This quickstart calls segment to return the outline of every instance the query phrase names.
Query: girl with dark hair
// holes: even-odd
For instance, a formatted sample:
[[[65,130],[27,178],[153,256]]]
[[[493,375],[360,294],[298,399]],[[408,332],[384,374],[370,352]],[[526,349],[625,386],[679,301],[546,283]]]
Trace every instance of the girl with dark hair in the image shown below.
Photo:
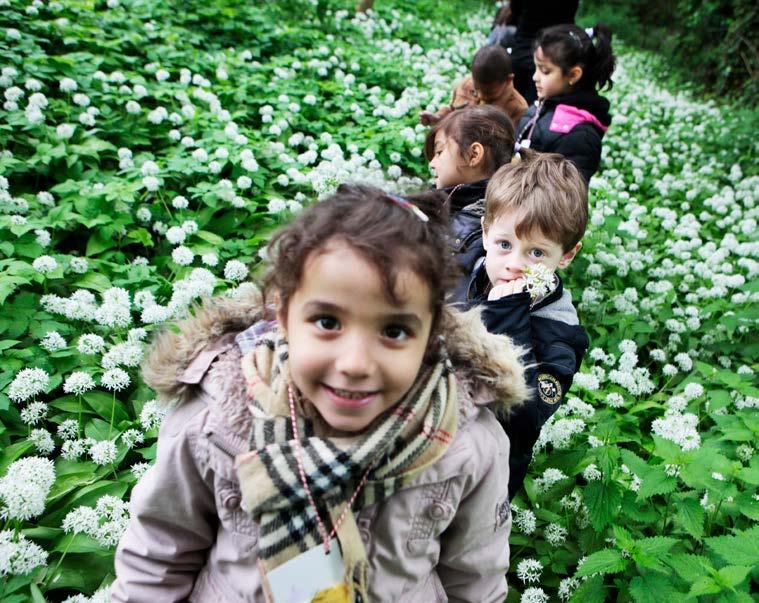
[[[521,119],[517,128],[517,148],[530,148],[537,151],[558,153],[573,161],[587,182],[598,169],[600,164],[603,137],[611,122],[608,100],[598,94],[598,90],[613,87],[612,77],[616,60],[611,48],[611,30],[604,25],[599,24],[586,30],[574,25],[559,25],[545,29],[537,37],[534,46],[535,71],[533,76],[539,99]]]
[[[276,234],[269,244],[271,268],[262,297],[255,287],[238,296],[219,295],[158,337],[143,369],[145,381],[173,406],[160,430],[156,462],[133,489],[130,521],[116,552],[112,601],[274,601],[393,601],[409,603],[445,599],[497,603],[506,597],[511,517],[508,499],[508,439],[494,416],[527,396],[523,369],[508,337],[488,334],[476,312],[461,314],[444,305],[454,269],[447,246],[448,216],[437,192],[403,198],[366,186],[350,185],[306,210]]]
[[[450,212],[453,249],[464,275],[470,274],[478,258],[483,255],[481,220],[484,210],[485,191],[490,177],[503,165],[512,159],[514,144],[514,130],[509,119],[502,111],[490,106],[479,106],[464,109],[451,113],[429,131],[425,143],[425,154],[435,175],[435,186],[447,195]]]

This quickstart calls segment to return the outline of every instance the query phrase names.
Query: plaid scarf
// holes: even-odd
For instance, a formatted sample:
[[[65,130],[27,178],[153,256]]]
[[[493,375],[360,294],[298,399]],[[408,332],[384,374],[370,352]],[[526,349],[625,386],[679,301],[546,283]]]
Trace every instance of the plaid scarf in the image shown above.
[[[308,401],[295,402],[302,458],[307,480],[322,519],[329,532],[368,469],[368,479],[352,505],[356,509],[384,501],[442,456],[456,432],[458,409],[455,378],[444,352],[434,366],[423,365],[415,383],[392,410],[377,418],[369,429],[354,435],[336,434]],[[253,418],[249,453],[238,457],[238,471],[244,503],[259,526],[259,562],[265,570],[270,570],[303,552],[323,544],[315,511],[309,503],[299,475],[288,399],[289,375],[287,343],[279,331],[275,330],[256,339],[256,346],[242,358],[242,366],[252,400],[250,407]],[[346,583],[366,597],[366,555],[353,515],[349,510],[337,531],[346,569]]]

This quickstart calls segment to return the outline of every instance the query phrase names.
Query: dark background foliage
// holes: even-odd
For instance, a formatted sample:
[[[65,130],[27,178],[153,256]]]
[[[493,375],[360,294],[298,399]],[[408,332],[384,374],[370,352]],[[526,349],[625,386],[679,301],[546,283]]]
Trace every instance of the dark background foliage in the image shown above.
[[[578,20],[584,23],[605,22],[625,41],[636,46],[653,50],[672,58],[672,74],[683,82],[689,81],[708,95],[737,100],[754,100],[759,92],[759,45],[757,40],[759,29],[759,4],[751,0],[581,0]]]

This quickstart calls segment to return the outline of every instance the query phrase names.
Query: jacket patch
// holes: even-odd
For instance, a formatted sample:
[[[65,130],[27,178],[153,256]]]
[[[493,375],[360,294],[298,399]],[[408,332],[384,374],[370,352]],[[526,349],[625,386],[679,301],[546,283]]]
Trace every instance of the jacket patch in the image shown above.
[[[497,530],[503,526],[507,522],[509,518],[511,513],[510,508],[510,501],[508,497],[504,501],[496,506],[496,514],[495,529]]]
[[[540,373],[537,378],[537,387],[538,393],[542,401],[549,404],[556,404],[561,400],[562,394],[562,388],[560,383],[557,378],[552,375],[545,373]]]

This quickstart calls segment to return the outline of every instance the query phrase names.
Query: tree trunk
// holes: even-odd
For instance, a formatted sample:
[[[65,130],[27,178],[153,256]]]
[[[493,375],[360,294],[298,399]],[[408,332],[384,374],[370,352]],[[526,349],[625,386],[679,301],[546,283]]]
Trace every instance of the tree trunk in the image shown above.
[[[367,12],[368,10],[373,8],[374,0],[358,0],[356,7],[356,12]]]

